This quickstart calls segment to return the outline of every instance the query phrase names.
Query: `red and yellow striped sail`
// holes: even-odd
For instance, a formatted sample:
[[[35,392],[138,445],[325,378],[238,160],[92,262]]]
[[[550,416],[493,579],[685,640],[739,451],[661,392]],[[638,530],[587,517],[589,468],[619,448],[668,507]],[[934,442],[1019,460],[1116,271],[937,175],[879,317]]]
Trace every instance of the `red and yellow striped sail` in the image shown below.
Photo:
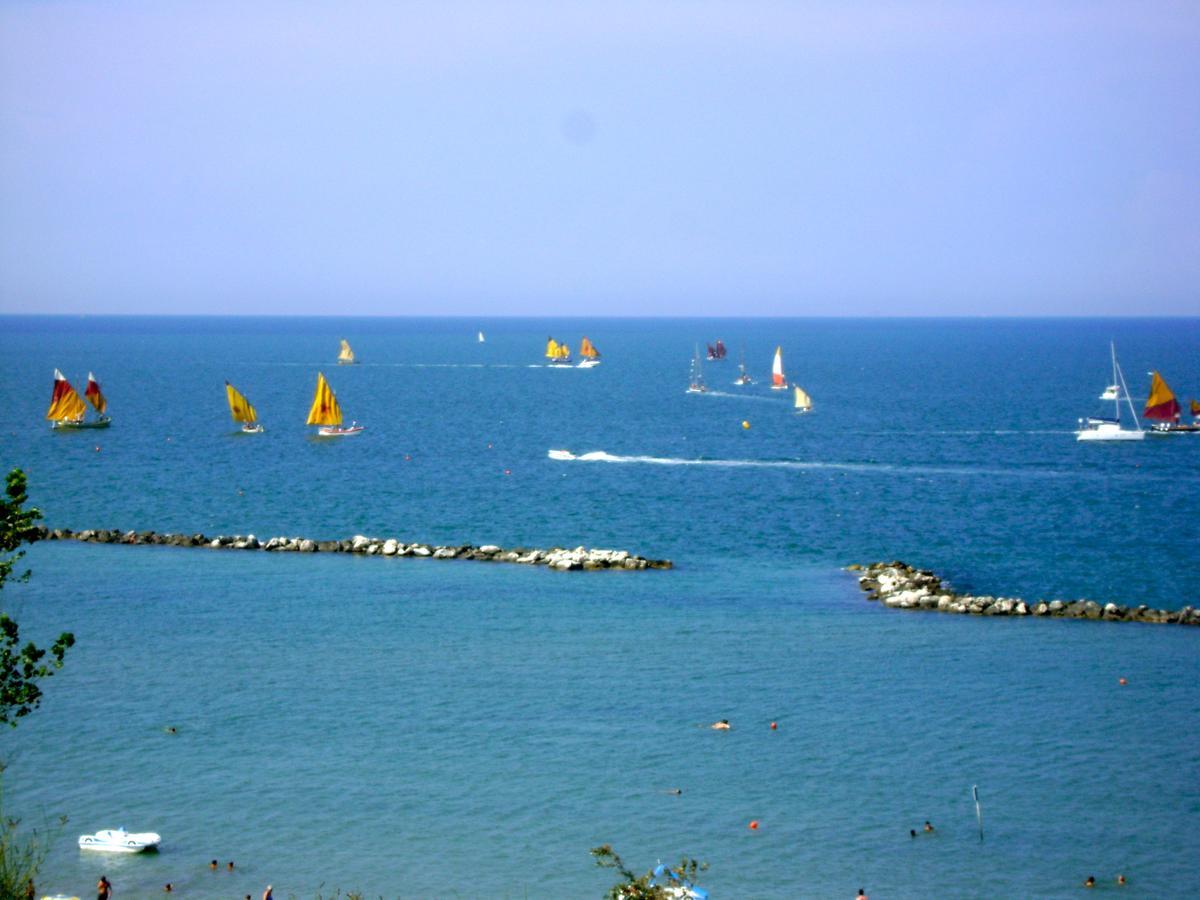
[[[54,375],[54,383],[51,403],[45,418],[54,421],[77,421],[82,420],[86,409],[84,403],[75,390],[60,371],[56,369]]]
[[[1193,399],[1190,402],[1190,409],[1191,415],[1195,418],[1200,418],[1200,401]]]
[[[307,420],[308,425],[334,426],[342,424],[342,413],[336,397],[322,373],[318,373],[318,381],[312,405]]]
[[[582,339],[580,349],[580,355],[585,358],[589,358],[594,359],[600,356],[599,352],[585,335]]]
[[[1173,421],[1178,420],[1180,415],[1180,406],[1175,396],[1156,370],[1152,375],[1150,394],[1143,412],[1143,417],[1151,419]]]
[[[106,411],[106,400],[93,374],[89,371],[87,385],[85,391],[85,396],[97,413],[103,415]]]

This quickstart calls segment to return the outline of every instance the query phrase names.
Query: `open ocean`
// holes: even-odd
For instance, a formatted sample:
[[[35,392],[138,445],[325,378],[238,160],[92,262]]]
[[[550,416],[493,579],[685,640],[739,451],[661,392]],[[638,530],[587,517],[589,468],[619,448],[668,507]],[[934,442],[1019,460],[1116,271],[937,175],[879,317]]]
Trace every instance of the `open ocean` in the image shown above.
[[[345,538],[359,533],[433,543],[612,547],[675,561],[673,571],[567,573],[485,563],[44,543],[29,548],[30,582],[6,586],[2,604],[39,643],[72,629],[78,641],[36,712],[0,736],[5,812],[32,824],[68,814],[43,870],[38,892],[86,895],[104,872],[120,898],[160,896],[168,880],[182,897],[313,897],[358,889],[373,897],[597,898],[613,883],[587,851],[608,842],[639,872],[687,854],[710,863],[699,882],[719,898],[915,898],[1075,897],[1090,873],[1108,896],[1120,871],[1126,898],[1200,894],[1200,628],[905,613],[866,602],[846,564],[896,558],[938,571],[960,590],[1034,598],[1081,598],[1174,608],[1198,604],[1200,433],[1110,445],[1075,442],[1076,418],[1101,411],[1112,338],[1139,411],[1155,368],[1184,402],[1200,393],[1200,319],[1022,320],[575,320],[0,317],[0,465],[24,468],[47,526]],[[82,391],[90,369],[104,387],[114,424],[106,431],[52,432],[44,418],[56,366]],[[303,425],[319,369],[364,435],[318,441]],[[79,852],[77,835],[119,825],[164,835],[159,854],[124,858]],[[577,346],[585,333],[605,356],[595,370],[545,368],[540,357],[548,334]],[[766,384],[775,345],[816,408],[803,417]],[[722,337],[729,359],[705,366],[709,395],[684,394],[693,347]],[[227,378],[256,405],[266,434],[238,435],[224,401]],[[362,364],[334,365],[340,337],[351,342]],[[732,386],[742,350],[756,385]],[[979,785],[985,837],[980,841],[971,787]],[[938,830],[910,838],[927,818]]]

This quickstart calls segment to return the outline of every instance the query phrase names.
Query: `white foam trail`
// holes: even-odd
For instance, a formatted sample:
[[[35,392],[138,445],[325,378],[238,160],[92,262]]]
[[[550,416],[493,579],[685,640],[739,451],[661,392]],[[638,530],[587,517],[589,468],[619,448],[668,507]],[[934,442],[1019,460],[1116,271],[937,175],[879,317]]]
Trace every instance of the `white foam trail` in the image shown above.
[[[886,463],[848,463],[817,461],[744,459],[707,459],[660,457],[641,455],[615,455],[600,450],[577,455],[566,449],[550,449],[547,457],[557,461],[566,461],[733,468],[768,468],[806,471],[821,470],[846,471],[872,474],[897,472],[921,475],[976,476],[1031,476],[1058,477],[1064,473],[1044,469],[1038,470],[979,468],[960,466],[897,465]]]

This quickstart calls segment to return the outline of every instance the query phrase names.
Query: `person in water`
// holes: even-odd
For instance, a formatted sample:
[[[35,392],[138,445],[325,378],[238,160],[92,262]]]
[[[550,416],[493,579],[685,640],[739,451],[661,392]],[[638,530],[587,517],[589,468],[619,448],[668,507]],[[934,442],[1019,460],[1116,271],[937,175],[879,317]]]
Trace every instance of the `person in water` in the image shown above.
[[[264,891],[262,896],[262,900],[273,900],[272,886],[268,885]]]
[[[933,832],[934,828],[931,824],[929,820],[926,820],[923,827],[924,832],[929,833]]]
[[[1089,875],[1083,883],[1083,886],[1087,888],[1091,888],[1095,887],[1095,880],[1094,876]]]
[[[110,900],[112,893],[112,885],[104,875],[102,875],[97,885],[97,900]]]
[[[227,865],[227,870],[231,872],[234,871],[234,863],[233,861],[229,861]]]
[[[715,730],[728,730],[732,727],[727,719],[722,719],[717,722],[713,723],[710,727]]]
[[[863,888],[860,888],[857,896],[855,900],[869,900],[868,896]]]

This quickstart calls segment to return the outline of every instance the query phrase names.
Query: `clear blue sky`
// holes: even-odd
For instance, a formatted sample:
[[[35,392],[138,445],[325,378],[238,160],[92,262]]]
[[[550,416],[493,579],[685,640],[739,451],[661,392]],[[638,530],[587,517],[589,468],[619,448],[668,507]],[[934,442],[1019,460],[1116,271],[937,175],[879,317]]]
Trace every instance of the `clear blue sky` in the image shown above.
[[[549,2],[29,2],[9,0],[0,7],[0,312],[436,314],[491,315],[791,315],[1200,314],[1200,5],[1194,2],[861,3]]]

